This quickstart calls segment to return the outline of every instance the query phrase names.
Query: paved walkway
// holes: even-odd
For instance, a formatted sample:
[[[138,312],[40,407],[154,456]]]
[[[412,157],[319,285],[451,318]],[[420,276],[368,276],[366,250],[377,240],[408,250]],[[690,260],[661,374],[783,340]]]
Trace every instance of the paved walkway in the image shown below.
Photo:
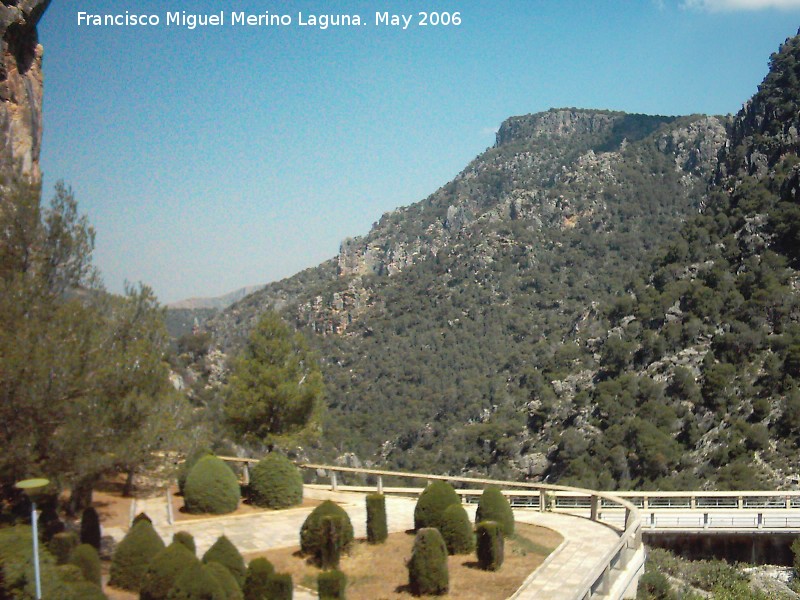
[[[564,541],[528,579],[512,599],[560,600],[573,596],[586,574],[619,540],[618,534],[608,527],[582,518],[561,514],[515,509],[515,516],[518,521],[538,525],[556,530],[564,537]],[[165,497],[137,501],[136,513],[144,511],[150,516],[156,529],[168,544],[174,532],[186,531],[194,536],[199,556],[203,554],[221,535],[226,535],[243,554],[299,544],[299,529],[312,508],[300,508],[283,511],[182,521],[169,525],[166,520]],[[366,537],[366,512],[364,494],[328,491],[306,487],[304,493],[307,498],[336,500],[348,512],[354,527],[356,537]],[[413,515],[416,499],[386,496],[388,527],[390,532],[404,531],[413,528]],[[296,590],[296,600],[312,600],[316,595],[304,590]],[[465,505],[470,517],[474,518],[475,505]]]

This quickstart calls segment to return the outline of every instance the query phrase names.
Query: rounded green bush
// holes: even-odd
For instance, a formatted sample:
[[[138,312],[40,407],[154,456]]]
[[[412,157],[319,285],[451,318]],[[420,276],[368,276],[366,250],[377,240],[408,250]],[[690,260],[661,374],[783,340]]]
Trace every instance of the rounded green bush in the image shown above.
[[[292,600],[293,596],[293,584],[291,574],[281,574],[277,573],[270,576],[268,580],[266,598],[273,600]]]
[[[86,581],[70,583],[65,585],[63,596],[59,596],[59,600],[107,600],[107,597],[99,586]]]
[[[151,560],[157,553],[164,549],[165,545],[148,520],[141,520],[131,528],[116,548],[112,557],[109,582],[112,586],[131,591],[139,591],[144,575]]]
[[[240,587],[244,584],[246,569],[244,560],[237,548],[225,535],[219,537],[203,556],[202,561],[205,565],[215,561],[228,569]]]
[[[371,494],[366,497],[367,525],[367,539],[369,543],[375,544],[384,542],[388,536],[388,532],[386,508],[385,497],[383,494]]]
[[[149,563],[145,572],[140,589],[140,600],[165,600],[180,574],[188,568],[200,564],[196,556],[180,543],[174,542],[156,554]]]
[[[462,505],[453,504],[446,508],[443,516],[440,531],[447,547],[448,553],[452,555],[461,554],[470,554],[475,548],[475,539],[472,524],[466,511]]]
[[[56,559],[58,565],[66,564],[72,552],[80,543],[78,535],[74,532],[70,531],[65,531],[54,535],[47,545],[50,551]]]
[[[411,558],[408,563],[409,579],[409,587],[414,595],[442,595],[448,592],[449,586],[449,576],[447,560],[447,549],[444,541],[439,531],[434,528],[422,528],[417,532],[414,542]]]
[[[513,511],[507,499],[497,487],[491,486],[485,489],[480,497],[476,514],[476,523],[483,521],[494,521],[499,525],[504,536],[507,537],[513,535],[515,528],[515,523]]]
[[[68,563],[77,566],[81,571],[84,579],[101,587],[102,583],[102,576],[100,559],[97,550],[91,544],[81,544],[74,549],[71,554]]]
[[[347,550],[354,538],[354,534],[352,524],[345,510],[331,501],[326,500],[312,511],[306,519],[301,528],[300,535],[301,550],[303,554],[313,556],[318,560],[321,556],[324,541],[323,530],[323,520],[325,516],[341,517],[344,525],[342,532],[341,545],[342,550]]]
[[[284,456],[275,452],[271,452],[255,465],[250,474],[250,499],[256,506],[279,509],[301,504],[303,495],[303,483],[301,474],[295,465]]]
[[[196,554],[196,546],[195,541],[192,535],[185,531],[180,531],[173,534],[173,542],[181,544],[194,555]]]
[[[322,571],[318,576],[318,595],[320,600],[345,600],[346,596],[346,591],[347,579],[345,574],[339,570]]]
[[[447,482],[437,480],[428,485],[420,496],[415,507],[414,516],[415,530],[428,527],[440,528],[442,517],[448,506],[461,503],[460,499],[454,488]]]
[[[99,516],[96,510],[90,506],[85,509],[82,514],[80,526],[80,543],[87,544],[93,546],[99,553],[101,541],[101,530]]]
[[[189,473],[184,490],[184,499],[186,510],[191,513],[200,513],[223,514],[233,512],[238,506],[240,498],[240,489],[237,478],[233,472],[222,460],[215,456],[205,456],[198,460]]]
[[[243,596],[241,588],[239,584],[231,573],[228,568],[216,561],[212,561],[207,564],[207,567],[221,585],[225,594],[226,600],[243,600]]]
[[[178,576],[168,595],[168,600],[227,600],[223,587],[216,578],[212,569],[198,563],[183,570]]]
[[[672,590],[668,579],[663,573],[655,571],[646,571],[641,577],[638,584],[637,593],[637,598],[641,598],[649,600],[676,600],[676,595]]]
[[[266,597],[268,580],[275,573],[274,566],[265,558],[260,557],[252,560],[248,565],[243,588],[244,596],[244,600],[261,600]]]
[[[213,455],[213,454],[208,448],[201,448],[189,454],[184,462],[179,465],[177,472],[177,481],[179,489],[179,492],[182,496],[185,492],[185,487],[186,481],[191,470],[200,459],[206,456]]]
[[[496,571],[502,566],[504,559],[504,539],[501,528],[498,523],[491,521],[483,521],[478,524],[476,529],[477,545],[477,557],[480,568],[484,570]]]

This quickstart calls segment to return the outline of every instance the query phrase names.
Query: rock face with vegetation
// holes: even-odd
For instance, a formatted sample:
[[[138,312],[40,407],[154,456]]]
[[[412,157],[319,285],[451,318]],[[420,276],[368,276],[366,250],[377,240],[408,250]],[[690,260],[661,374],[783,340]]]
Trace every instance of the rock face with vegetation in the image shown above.
[[[798,253],[800,238],[798,131],[800,41],[792,37],[771,57],[769,72],[756,94],[736,117],[662,117],[568,108],[510,118],[499,127],[496,144],[475,159],[453,180],[422,201],[384,215],[366,236],[344,241],[338,257],[245,298],[206,324],[214,343],[226,353],[235,354],[268,305],[306,336],[321,358],[328,412],[318,453],[323,459],[354,451],[364,463],[404,469],[576,483],[593,488],[663,487],[783,487],[800,471],[796,448],[800,435],[800,347]]]

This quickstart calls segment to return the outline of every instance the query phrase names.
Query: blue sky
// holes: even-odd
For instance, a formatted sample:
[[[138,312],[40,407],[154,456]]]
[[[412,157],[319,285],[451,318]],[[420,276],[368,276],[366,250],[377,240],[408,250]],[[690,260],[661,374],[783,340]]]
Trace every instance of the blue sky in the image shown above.
[[[493,0],[357,1],[55,0],[38,27],[45,54],[44,145],[42,159],[46,200],[59,178],[70,184],[97,231],[95,260],[110,291],[121,291],[125,281],[150,284],[164,303],[194,296],[215,296],[241,287],[280,279],[336,255],[341,239],[365,234],[384,212],[421,200],[454,177],[469,161],[494,143],[494,130],[509,116],[568,106],[657,114],[736,113],[767,72],[768,56],[800,27],[800,0],[659,0],[585,1]],[[158,27],[78,25],[80,11],[92,14],[151,14],[160,17]],[[298,25],[298,14],[358,14],[366,25],[323,29]],[[185,11],[197,14],[225,14],[226,25],[189,28],[166,25],[167,12]],[[291,15],[290,26],[247,27],[231,25],[230,11]],[[419,26],[419,10],[460,14],[460,26]],[[407,29],[375,25],[376,11],[415,16]]]

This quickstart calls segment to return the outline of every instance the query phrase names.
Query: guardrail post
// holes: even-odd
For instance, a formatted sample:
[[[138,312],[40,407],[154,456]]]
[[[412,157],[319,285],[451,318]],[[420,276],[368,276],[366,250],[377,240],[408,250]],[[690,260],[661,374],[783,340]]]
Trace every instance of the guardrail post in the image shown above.
[[[642,509],[646,511],[649,507],[649,498],[648,496],[644,496],[642,499]]]
[[[336,472],[331,470],[330,472],[331,486],[332,491],[338,491],[338,487],[337,478]]]
[[[762,530],[763,526],[763,513],[759,512],[757,516],[757,528]]]
[[[599,519],[600,497],[596,495],[591,495],[591,521],[598,521]]]
[[[742,511],[744,502],[742,496],[738,496],[737,501],[737,508]]]
[[[382,476],[378,474],[377,481],[377,493],[382,495],[383,491],[383,485]]]
[[[694,510],[697,508],[697,499],[695,496],[691,496],[690,499],[690,507],[693,511]]]
[[[242,477],[243,485],[247,486],[250,482],[249,468],[249,464],[250,463],[246,462],[244,464]]]
[[[791,497],[787,495],[785,498],[785,507],[787,510],[791,509]]]
[[[544,489],[540,489],[539,492],[539,511],[541,512],[545,512],[547,508],[546,505],[547,503],[546,492]]]
[[[709,527],[709,513],[705,512],[703,516],[703,528],[706,529]]]
[[[611,588],[611,566],[610,564],[605,567],[605,569],[603,572],[601,581],[600,592],[603,595],[609,595]]]

